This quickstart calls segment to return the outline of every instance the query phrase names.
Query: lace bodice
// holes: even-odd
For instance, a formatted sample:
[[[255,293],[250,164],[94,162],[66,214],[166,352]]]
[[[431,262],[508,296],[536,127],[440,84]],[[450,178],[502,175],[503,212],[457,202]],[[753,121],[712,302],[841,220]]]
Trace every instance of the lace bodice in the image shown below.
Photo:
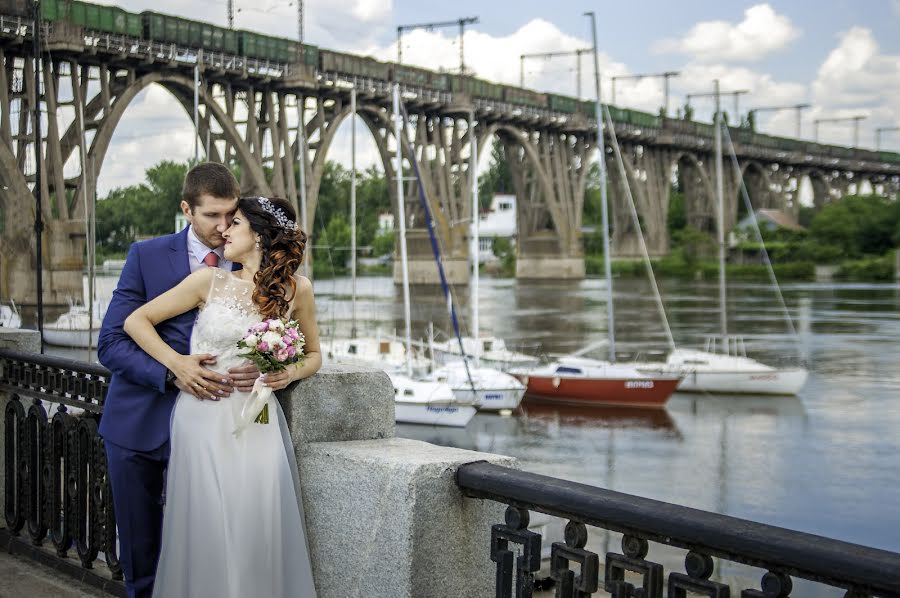
[[[191,354],[206,353],[217,355],[217,361],[210,369],[220,372],[224,372],[244,361],[244,357],[238,356],[236,343],[244,336],[250,327],[263,320],[252,301],[253,285],[220,268],[214,268],[213,279],[205,305],[200,308],[191,337]]]

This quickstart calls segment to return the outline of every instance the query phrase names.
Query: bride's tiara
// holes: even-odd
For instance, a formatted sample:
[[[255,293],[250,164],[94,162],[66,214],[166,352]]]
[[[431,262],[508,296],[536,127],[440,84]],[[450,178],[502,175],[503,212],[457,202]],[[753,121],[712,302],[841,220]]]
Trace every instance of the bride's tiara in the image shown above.
[[[276,206],[266,197],[257,197],[256,200],[262,208],[276,219],[278,226],[286,230],[293,231],[299,230],[299,228],[295,221],[288,218],[283,209]]]

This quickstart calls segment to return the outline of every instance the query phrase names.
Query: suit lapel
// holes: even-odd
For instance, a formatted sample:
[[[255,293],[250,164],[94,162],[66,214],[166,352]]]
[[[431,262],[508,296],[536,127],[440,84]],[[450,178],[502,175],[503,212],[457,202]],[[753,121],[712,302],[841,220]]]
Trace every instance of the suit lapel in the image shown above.
[[[169,258],[173,274],[176,279],[176,284],[188,276],[190,272],[189,256],[187,246],[187,226],[183,231],[173,236],[170,245]]]

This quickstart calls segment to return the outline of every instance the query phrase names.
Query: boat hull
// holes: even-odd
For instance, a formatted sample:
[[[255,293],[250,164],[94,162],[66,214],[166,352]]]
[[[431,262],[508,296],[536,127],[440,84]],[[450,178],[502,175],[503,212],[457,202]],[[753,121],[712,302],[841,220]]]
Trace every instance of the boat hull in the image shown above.
[[[517,375],[527,387],[526,394],[529,398],[571,405],[624,406],[647,408],[663,408],[670,397],[674,392],[679,382],[678,378],[654,379],[630,379],[620,378],[599,379],[595,378],[534,375]]]
[[[720,394],[779,395],[796,395],[806,382],[808,375],[807,370],[799,369],[752,372],[736,372],[732,371],[714,372],[706,372],[700,371],[686,372],[678,388],[679,392],[713,393]]]
[[[539,360],[535,358],[505,359],[493,359],[489,356],[481,355],[478,359],[480,366],[498,369],[505,372],[513,369],[528,368],[532,368],[539,365]],[[435,360],[439,365],[449,365],[458,363],[463,361],[463,356],[458,353],[435,348],[434,352]],[[468,356],[468,360],[472,361],[472,356]]]
[[[462,387],[453,389],[454,398],[460,402],[471,403],[480,411],[495,411],[516,409],[519,405],[525,392],[523,388],[518,389],[514,388],[508,389],[477,389],[474,394],[470,388]]]
[[[55,330],[51,328],[45,327],[43,334],[44,342],[51,345],[66,347],[86,348],[91,347],[97,347],[99,334],[99,329],[94,329],[90,334],[87,329],[77,330]]]
[[[476,413],[475,407],[470,405],[459,405],[448,403],[429,404],[425,403],[409,403],[395,400],[395,422],[403,423],[447,426],[454,427],[465,427]]]

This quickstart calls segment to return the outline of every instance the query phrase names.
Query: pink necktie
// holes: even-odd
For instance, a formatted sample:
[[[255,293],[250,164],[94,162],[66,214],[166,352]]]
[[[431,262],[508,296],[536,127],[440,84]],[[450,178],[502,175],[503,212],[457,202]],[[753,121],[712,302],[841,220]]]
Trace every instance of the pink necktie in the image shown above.
[[[203,262],[205,264],[209,267],[218,267],[219,258],[216,253],[211,251],[204,257]]]

